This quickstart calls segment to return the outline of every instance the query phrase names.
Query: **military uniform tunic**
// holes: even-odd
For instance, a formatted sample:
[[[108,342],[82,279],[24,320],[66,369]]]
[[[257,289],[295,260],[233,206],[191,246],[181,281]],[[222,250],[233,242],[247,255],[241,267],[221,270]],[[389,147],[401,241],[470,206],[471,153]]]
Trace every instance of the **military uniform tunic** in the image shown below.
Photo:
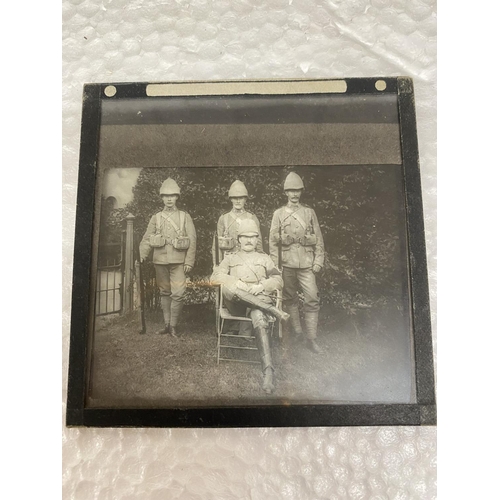
[[[223,293],[226,305],[231,313],[235,315],[245,315],[246,305],[242,305],[234,302],[233,297],[238,288],[247,292],[249,292],[252,285],[257,285],[259,284],[263,286],[263,292],[256,296],[267,302],[272,302],[268,294],[282,289],[283,285],[283,280],[280,272],[276,267],[271,258],[267,254],[255,252],[245,252],[241,250],[235,253],[226,255],[221,264],[214,269],[211,280],[215,284],[221,284],[223,287]],[[262,326],[263,321],[267,326],[267,318],[262,311],[254,310],[252,317],[253,327]]]
[[[237,213],[234,209],[220,217],[217,224],[217,236],[231,239],[234,245],[231,249],[225,250],[221,249],[219,244],[219,251],[218,262],[220,263],[223,259],[225,255],[237,252],[240,248],[237,235],[239,227],[242,221],[250,219],[255,221],[259,230],[258,240],[256,248],[257,252],[263,252],[262,241],[259,222],[257,218],[253,213],[243,210]],[[213,264],[215,265],[217,261],[215,257],[215,238],[212,246]]]
[[[192,219],[188,213],[179,211],[175,206],[172,210],[165,209],[152,217],[139,247],[141,259],[147,258],[153,249],[153,262],[155,266],[157,284],[160,289],[160,294],[178,302],[182,302],[186,288],[186,279],[184,271],[184,265],[194,266],[196,251],[196,232]],[[190,241],[189,248],[185,250],[177,250],[173,245],[175,237],[188,236]],[[160,233],[165,238],[166,244],[160,248],[152,248],[150,244],[150,236]]]
[[[271,257],[274,263],[278,265],[279,259],[280,227],[281,227],[281,238],[283,277],[284,281],[283,296],[284,305],[289,308],[298,307],[298,293],[299,287],[304,294],[304,312],[317,313],[319,309],[319,297],[315,275],[312,270],[313,265],[324,266],[324,242],[315,211],[311,208],[300,204],[296,207],[289,204],[275,211],[272,220],[269,240]],[[311,332],[309,337],[314,338],[316,334]]]
[[[219,284],[225,285],[229,287],[235,284],[240,280],[247,285],[261,284],[264,288],[264,292],[272,292],[283,287],[283,282],[280,273],[272,260],[267,254],[255,252],[245,252],[241,250],[236,253],[227,255],[223,260],[220,265],[215,268],[212,276],[212,280]]]
[[[324,261],[324,246],[322,234],[319,225],[317,217],[313,209],[300,204],[297,209],[289,204],[275,211],[272,220],[270,234],[270,255],[274,262],[278,265],[279,231],[281,225],[282,253],[282,266],[297,269],[311,268],[314,264],[323,267]],[[309,242],[307,237],[312,235],[316,238],[309,238]],[[314,244],[309,243],[314,240]]]
[[[166,240],[166,246],[159,248],[154,248],[153,259],[153,264],[184,264],[192,267],[194,266],[196,251],[196,231],[192,219],[188,213],[180,211],[175,207],[171,210],[166,209],[152,216],[140,245],[140,251],[141,259],[149,256],[152,248],[149,243],[150,237],[159,231]],[[178,250],[173,247],[173,240],[180,236],[187,236],[190,240],[190,244],[188,250]],[[185,220],[181,222],[181,213],[183,219]],[[159,221],[159,229],[157,226],[157,221]]]

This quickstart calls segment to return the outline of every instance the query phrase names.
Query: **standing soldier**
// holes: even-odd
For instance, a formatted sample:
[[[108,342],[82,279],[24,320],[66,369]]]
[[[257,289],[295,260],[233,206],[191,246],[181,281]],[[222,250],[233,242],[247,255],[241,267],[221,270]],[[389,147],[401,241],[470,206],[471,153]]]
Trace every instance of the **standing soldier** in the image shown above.
[[[212,252],[213,256],[213,264],[218,265],[223,259],[225,255],[239,251],[238,234],[238,230],[242,221],[252,219],[256,224],[258,229],[257,252],[262,252],[262,240],[259,221],[256,216],[244,208],[248,198],[248,192],[243,182],[237,180],[232,183],[228,193],[228,196],[233,206],[231,211],[220,216],[217,226],[217,241],[214,240]]]
[[[296,335],[303,335],[299,312],[299,301],[298,294],[299,286],[304,295],[304,311],[305,333],[308,348],[317,354],[322,351],[316,342],[319,307],[319,298],[315,275],[322,269],[324,262],[324,246],[323,239],[316,215],[314,210],[299,203],[304,187],[302,179],[295,173],[291,171],[285,179],[284,188],[289,203],[274,212],[270,233],[270,255],[276,265],[283,269],[283,278],[284,282],[283,295],[284,308],[290,313],[290,323]]]
[[[272,357],[268,332],[269,322],[269,315],[274,316],[280,320],[285,321],[289,320],[289,315],[274,306],[271,294],[282,288],[283,282],[280,272],[267,254],[255,252],[259,234],[259,229],[255,221],[248,219],[240,224],[237,236],[240,249],[236,252],[226,255],[220,265],[215,268],[211,278],[212,283],[222,285],[222,292],[225,305],[231,314],[244,317],[248,307],[250,316],[255,333],[264,377],[263,388],[266,393],[270,393],[274,390]]]
[[[186,274],[190,272],[194,265],[196,250],[196,234],[193,222],[189,214],[176,208],[177,201],[180,196],[180,188],[173,179],[169,178],[163,182],[159,193],[165,206],[162,211],[152,216],[139,248],[141,261],[148,257],[153,248],[153,262],[155,266],[156,281],[160,291],[161,305],[163,312],[165,327],[156,333],[164,334],[169,333],[173,336],[177,336],[177,325],[181,314],[186,286]]]

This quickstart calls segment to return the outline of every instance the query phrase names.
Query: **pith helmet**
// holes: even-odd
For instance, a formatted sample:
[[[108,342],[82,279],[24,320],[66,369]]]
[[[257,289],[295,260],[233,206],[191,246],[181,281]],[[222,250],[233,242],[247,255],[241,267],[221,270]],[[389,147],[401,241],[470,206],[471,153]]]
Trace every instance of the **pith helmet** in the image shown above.
[[[257,225],[255,221],[251,219],[246,219],[241,222],[241,223],[238,229],[238,236],[258,236],[259,234],[259,230]]]
[[[171,195],[175,194],[180,196],[180,189],[176,181],[171,178],[167,178],[163,183],[160,189],[160,196],[163,195]]]
[[[290,190],[295,190],[304,189],[304,185],[302,180],[300,176],[294,172],[290,172],[286,178],[285,181],[284,185],[284,189],[285,191]]]
[[[248,192],[246,187],[242,181],[237,180],[232,183],[232,184],[229,190],[228,195],[229,198],[236,197],[248,197]]]

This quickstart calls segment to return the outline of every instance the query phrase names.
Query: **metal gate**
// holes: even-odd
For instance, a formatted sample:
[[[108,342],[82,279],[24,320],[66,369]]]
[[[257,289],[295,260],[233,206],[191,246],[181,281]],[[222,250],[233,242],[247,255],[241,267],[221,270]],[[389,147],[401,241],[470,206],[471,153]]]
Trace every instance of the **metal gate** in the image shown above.
[[[121,313],[123,308],[124,257],[124,241],[125,243],[124,233],[122,233],[121,243],[102,245],[99,250],[99,255],[97,273],[96,296],[96,316],[101,316],[111,314]]]

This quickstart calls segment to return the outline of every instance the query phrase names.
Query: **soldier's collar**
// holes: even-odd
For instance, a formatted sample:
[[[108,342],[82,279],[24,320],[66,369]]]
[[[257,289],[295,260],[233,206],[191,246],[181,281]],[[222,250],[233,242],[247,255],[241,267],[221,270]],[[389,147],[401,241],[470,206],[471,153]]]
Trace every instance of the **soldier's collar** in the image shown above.
[[[166,207],[164,207],[163,212],[168,212],[168,213],[177,211],[178,209],[175,205],[174,207],[170,209]]]
[[[236,214],[241,214],[246,212],[246,210],[244,208],[239,211],[237,211],[234,207],[231,209],[231,213],[232,212]]]
[[[258,253],[255,247],[253,251],[247,252],[241,249],[236,253],[236,255],[240,254],[245,256],[250,255],[257,253]]]
[[[299,203],[296,205],[291,204],[291,202],[288,202],[286,206],[285,207],[285,208],[294,209],[298,209],[302,207],[303,206]]]

